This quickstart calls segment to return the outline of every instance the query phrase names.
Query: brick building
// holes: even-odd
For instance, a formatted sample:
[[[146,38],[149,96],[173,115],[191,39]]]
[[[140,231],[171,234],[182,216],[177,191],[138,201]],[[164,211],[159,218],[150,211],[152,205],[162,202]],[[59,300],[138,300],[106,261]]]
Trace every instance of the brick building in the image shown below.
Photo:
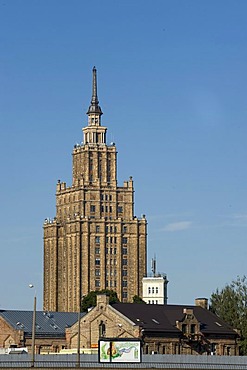
[[[80,346],[81,352],[88,353],[92,350],[97,350],[99,338],[130,339],[138,338],[142,341],[142,354],[157,354],[226,355],[230,356],[239,355],[239,335],[235,330],[206,308],[205,299],[197,299],[195,305],[172,305],[124,303],[115,303],[110,305],[107,295],[98,295],[96,307],[92,308],[89,312],[80,314]],[[35,335],[35,353],[40,354],[58,352],[67,353],[76,353],[78,344],[78,313],[74,313],[38,311],[36,316]],[[26,347],[31,351],[32,339],[32,311],[0,310],[0,348],[7,348],[11,346]]]
[[[70,326],[77,322],[78,322],[78,313],[53,312],[37,311],[36,314],[35,337],[35,353],[41,354],[55,352],[60,352],[62,349],[67,348],[67,344],[65,334],[65,328]],[[13,346],[22,347],[26,347],[31,353],[32,339],[32,331],[33,311],[4,310],[0,310],[0,348],[4,348],[7,349]],[[85,314],[81,313],[81,317]]]
[[[120,188],[117,183],[117,151],[114,142],[107,146],[106,139],[107,128],[101,125],[102,111],[98,102],[96,71],[94,66],[93,71],[93,83],[91,103],[88,110],[88,125],[83,130],[83,140],[82,144],[75,145],[73,152],[73,179],[72,186],[68,187],[65,182],[58,181],[56,191],[56,217],[52,220],[44,220],[44,310],[73,312],[78,310],[82,297],[91,291],[105,289],[111,289],[117,292],[119,299],[123,302],[131,302],[134,295],[142,296],[142,277],[146,275],[146,244],[147,224],[145,216],[138,220],[134,213],[134,189],[132,176]]]
[[[98,339],[103,337],[110,338],[138,338],[142,340],[144,354],[151,354],[155,353],[159,354],[216,355],[227,355],[232,356],[239,355],[239,335],[235,330],[206,308],[204,299],[200,299],[196,300],[195,305],[172,305],[125,303],[116,303],[109,305],[108,297],[100,294],[97,298],[97,305],[81,318],[80,323],[80,348],[86,348],[97,347]],[[66,337],[68,348],[76,348],[77,344],[78,327],[78,323],[76,323],[66,330]]]

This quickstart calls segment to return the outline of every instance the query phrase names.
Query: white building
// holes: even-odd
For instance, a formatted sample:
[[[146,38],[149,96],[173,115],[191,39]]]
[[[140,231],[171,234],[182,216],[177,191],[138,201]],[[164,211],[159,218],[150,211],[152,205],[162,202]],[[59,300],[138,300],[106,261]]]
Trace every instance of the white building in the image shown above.
[[[167,286],[168,282],[167,277],[165,274],[160,274],[158,273],[154,275],[149,277],[143,277],[142,283],[143,285],[143,295],[142,299],[148,304],[167,304]]]

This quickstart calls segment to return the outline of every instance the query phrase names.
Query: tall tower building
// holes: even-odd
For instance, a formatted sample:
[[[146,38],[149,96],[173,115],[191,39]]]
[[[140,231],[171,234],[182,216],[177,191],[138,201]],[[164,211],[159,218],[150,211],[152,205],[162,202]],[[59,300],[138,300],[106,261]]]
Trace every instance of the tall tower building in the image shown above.
[[[123,302],[131,302],[134,295],[142,296],[142,277],[146,275],[147,223],[144,215],[140,220],[134,214],[134,190],[132,176],[120,188],[117,184],[117,151],[114,142],[107,146],[106,139],[107,128],[101,125],[102,111],[99,105],[97,93],[97,79],[95,66],[93,72],[92,97],[88,112],[88,124],[83,130],[83,141],[81,145],[75,145],[73,152],[73,177],[72,186],[68,187],[65,182],[58,181],[56,189],[56,216],[53,220],[45,219],[44,227],[44,310],[61,311],[78,311],[82,297],[92,291],[106,289],[111,289],[117,292],[119,299]]]

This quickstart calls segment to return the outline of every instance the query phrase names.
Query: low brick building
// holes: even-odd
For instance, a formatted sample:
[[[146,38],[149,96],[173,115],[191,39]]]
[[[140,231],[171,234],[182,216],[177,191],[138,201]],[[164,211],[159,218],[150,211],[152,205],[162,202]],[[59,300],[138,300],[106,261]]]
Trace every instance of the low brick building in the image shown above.
[[[36,311],[35,344],[35,352],[41,354],[53,352],[60,352],[60,349],[67,348],[67,344],[65,336],[65,328],[70,326],[78,321],[78,313],[51,312],[41,311]],[[26,347],[30,350],[32,343],[32,333],[33,311],[4,310],[0,310],[0,348],[4,348],[7,349],[12,346],[22,347]]]
[[[97,347],[98,339],[103,337],[110,338],[138,338],[142,339],[143,347],[143,354],[150,354],[154,353],[165,354],[203,354],[226,355],[239,355],[239,346],[238,341],[239,337],[236,331],[206,308],[202,307],[203,300],[196,301],[197,305],[193,306],[175,305],[155,305],[128,303],[116,303],[109,306],[108,297],[100,294],[97,298],[97,305],[81,318],[80,325],[80,344],[81,348]],[[72,348],[76,348],[77,344],[78,322],[70,328],[66,329],[66,338],[68,347]]]
[[[190,354],[239,355],[239,336],[236,331],[206,308],[205,300],[197,300],[195,305],[157,305],[129,303],[115,303],[110,305],[107,295],[97,295],[97,305],[86,313],[81,313],[80,326],[80,344],[81,352],[97,347],[99,338],[141,338],[143,354]],[[36,329],[35,352],[39,354],[59,352],[63,349],[70,349],[76,353],[78,342],[78,313],[38,311],[36,317]],[[30,349],[32,341],[32,311],[16,311],[0,310],[0,348],[8,348],[13,345]]]

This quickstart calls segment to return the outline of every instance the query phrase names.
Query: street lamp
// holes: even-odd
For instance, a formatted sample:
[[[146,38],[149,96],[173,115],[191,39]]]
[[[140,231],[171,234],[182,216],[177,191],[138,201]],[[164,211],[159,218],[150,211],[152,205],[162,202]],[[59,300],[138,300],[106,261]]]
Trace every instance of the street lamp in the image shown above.
[[[35,339],[36,321],[36,290],[34,296],[33,313],[32,330],[32,352],[31,363],[31,367],[34,367],[35,359]],[[34,286],[33,284],[29,284],[29,288],[34,288]]]
[[[81,317],[80,313],[80,309],[79,307],[78,314],[78,331],[77,346],[77,367],[80,367],[80,315]]]

